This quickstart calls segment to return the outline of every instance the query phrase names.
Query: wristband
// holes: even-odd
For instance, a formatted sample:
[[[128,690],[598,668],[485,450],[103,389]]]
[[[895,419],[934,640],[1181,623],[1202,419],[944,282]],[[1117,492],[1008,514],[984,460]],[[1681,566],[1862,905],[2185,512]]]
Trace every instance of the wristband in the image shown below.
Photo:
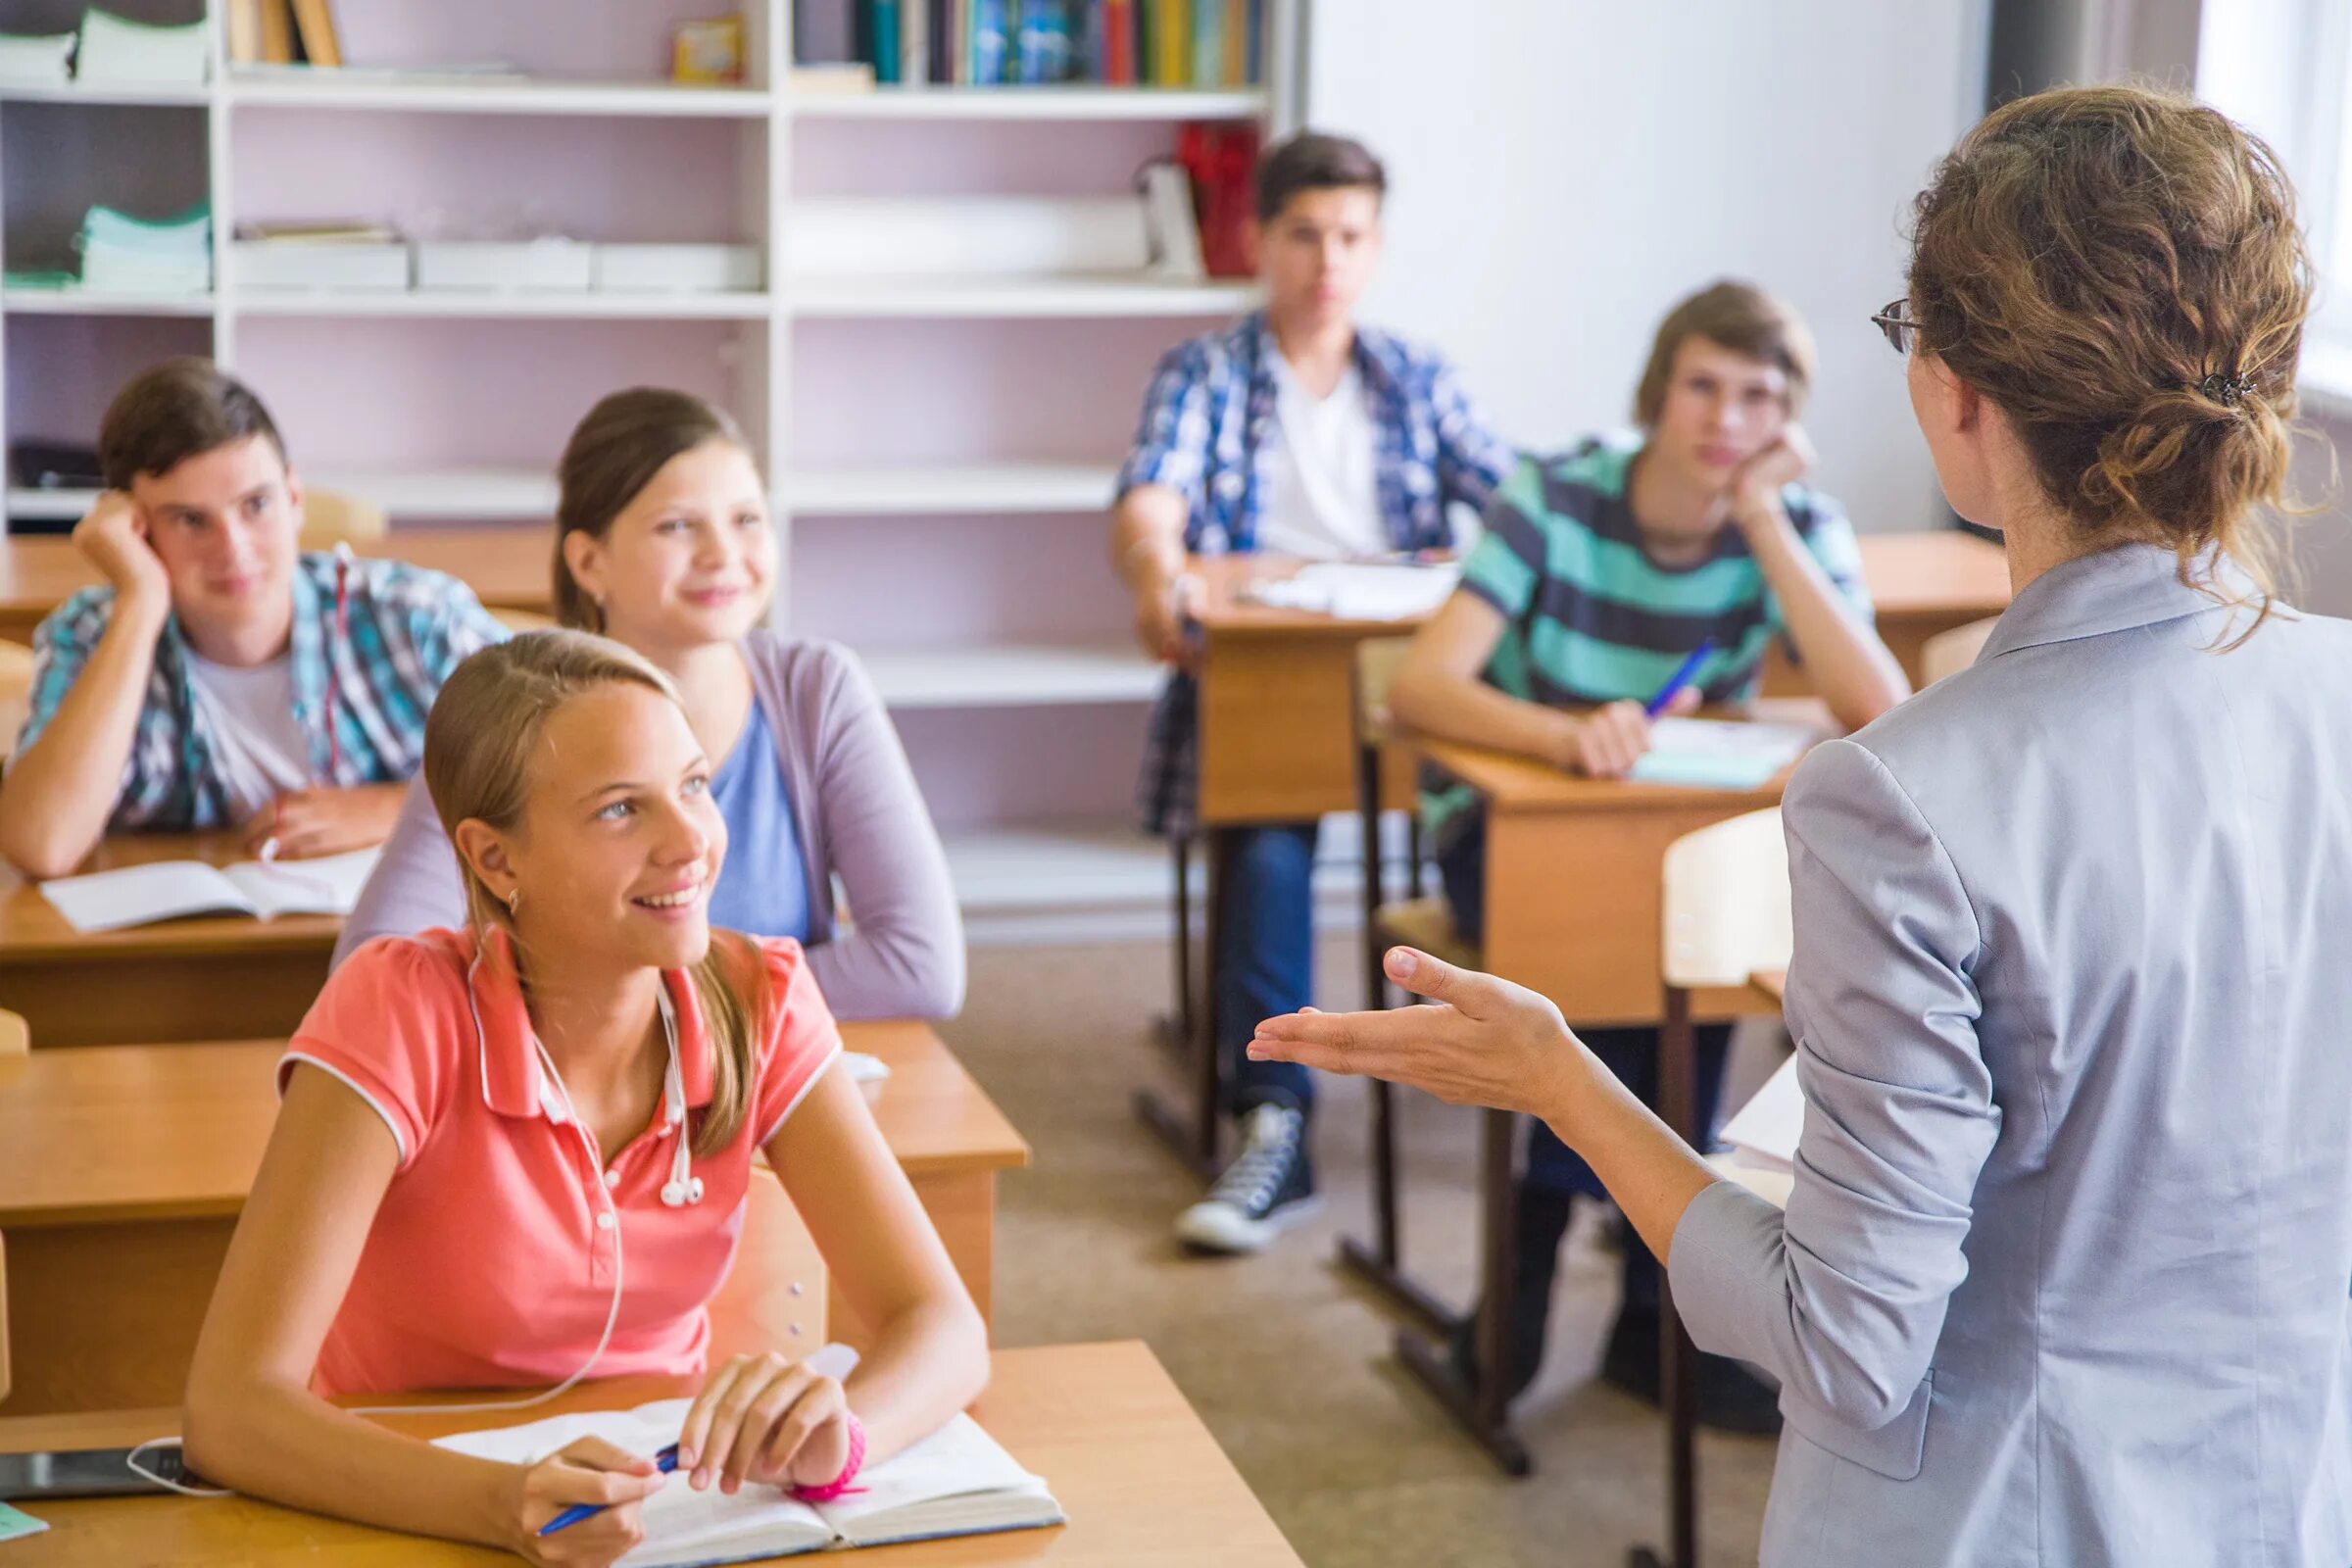
[[[824,1503],[834,1501],[854,1490],[852,1485],[860,1471],[865,1453],[866,1442],[864,1430],[858,1418],[852,1412],[846,1415],[849,1439],[849,1454],[843,1470],[832,1482],[820,1486],[797,1485],[790,1490],[796,1500],[808,1503]]]

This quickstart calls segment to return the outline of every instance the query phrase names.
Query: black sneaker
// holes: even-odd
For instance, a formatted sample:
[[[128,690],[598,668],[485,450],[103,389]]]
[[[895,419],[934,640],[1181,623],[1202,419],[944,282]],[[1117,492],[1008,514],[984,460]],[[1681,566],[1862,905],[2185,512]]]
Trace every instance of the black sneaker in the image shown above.
[[[1736,1359],[1700,1352],[1697,1359],[1697,1419],[1701,1425],[1721,1431],[1761,1436],[1775,1435],[1782,1429],[1777,1391]],[[1660,1316],[1655,1308],[1622,1308],[1608,1338],[1601,1368],[1603,1382],[1654,1405],[1661,1399],[1659,1354]]]
[[[1296,1108],[1270,1103],[1257,1106],[1243,1120],[1244,1149],[1214,1184],[1208,1197],[1181,1213],[1174,1226],[1179,1240],[1194,1250],[1221,1253],[1250,1253],[1262,1249],[1287,1225],[1312,1212],[1317,1205],[1309,1158],[1304,1147],[1305,1117]]]

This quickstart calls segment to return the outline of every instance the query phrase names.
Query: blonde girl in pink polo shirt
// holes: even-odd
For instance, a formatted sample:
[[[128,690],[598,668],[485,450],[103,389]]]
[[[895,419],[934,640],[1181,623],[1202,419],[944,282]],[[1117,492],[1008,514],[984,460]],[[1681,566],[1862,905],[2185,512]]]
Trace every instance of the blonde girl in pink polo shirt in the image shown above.
[[[986,1331],[952,1263],[844,1067],[836,1026],[797,942],[711,931],[706,907],[726,853],[726,829],[708,793],[711,769],[668,679],[629,649],[580,632],[525,635],[468,658],[444,687],[427,722],[423,777],[464,868],[466,927],[372,941],[332,976],[281,1063],[282,1110],[228,1255],[197,1350],[184,1412],[189,1463],[243,1493],[392,1528],[500,1545],[546,1564],[609,1564],[641,1537],[638,1502],[663,1482],[649,1462],[590,1439],[529,1468],[456,1455],[337,1409],[330,1394],[556,1385],[578,1377],[703,1372],[710,1302],[733,1261],[755,1152],[766,1153],[860,1318],[880,1333],[846,1387],[776,1354],[736,1358],[711,1371],[681,1431],[678,1485],[827,1487],[932,1431],[976,1396],[987,1378]],[[543,1540],[536,1529],[579,1501],[618,1505]]]

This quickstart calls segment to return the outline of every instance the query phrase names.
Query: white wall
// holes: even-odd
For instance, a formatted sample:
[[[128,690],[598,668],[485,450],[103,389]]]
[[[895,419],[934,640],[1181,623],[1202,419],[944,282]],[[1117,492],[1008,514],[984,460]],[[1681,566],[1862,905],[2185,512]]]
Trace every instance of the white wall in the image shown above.
[[[1720,274],[1746,275],[1788,298],[1814,326],[1823,366],[1809,428],[1823,457],[1818,477],[1867,529],[1917,529],[1945,515],[1906,403],[1899,364],[1866,316],[1902,292],[1903,226],[1912,195],[1981,103],[1985,11],[1979,0],[1782,0],[1768,7],[1714,0],[1315,0],[1306,100],[1307,123],[1363,137],[1391,170],[1387,258],[1367,314],[1447,350],[1510,437],[1548,448],[1594,427],[1623,421],[1657,319],[1676,299]]]

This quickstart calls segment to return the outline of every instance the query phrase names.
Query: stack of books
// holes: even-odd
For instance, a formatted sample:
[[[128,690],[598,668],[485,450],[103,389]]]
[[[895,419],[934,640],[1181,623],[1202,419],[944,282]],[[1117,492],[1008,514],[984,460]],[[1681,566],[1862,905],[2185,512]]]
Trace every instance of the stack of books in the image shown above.
[[[75,79],[87,83],[153,85],[200,84],[208,79],[212,55],[205,23],[173,26],[154,25],[124,19],[93,7],[84,14],[75,64]]]
[[[856,80],[887,85],[1033,85],[1086,83],[1191,88],[1234,88],[1263,80],[1265,0],[796,0],[793,24],[797,86],[845,86]]]
[[[70,32],[44,35],[0,34],[0,85],[23,86],[63,86],[71,79],[70,64],[77,38]]]
[[[211,214],[204,205],[178,218],[160,221],[139,220],[104,206],[93,206],[85,217],[75,243],[81,255],[80,280],[83,291],[149,294],[202,294],[212,287]]]

